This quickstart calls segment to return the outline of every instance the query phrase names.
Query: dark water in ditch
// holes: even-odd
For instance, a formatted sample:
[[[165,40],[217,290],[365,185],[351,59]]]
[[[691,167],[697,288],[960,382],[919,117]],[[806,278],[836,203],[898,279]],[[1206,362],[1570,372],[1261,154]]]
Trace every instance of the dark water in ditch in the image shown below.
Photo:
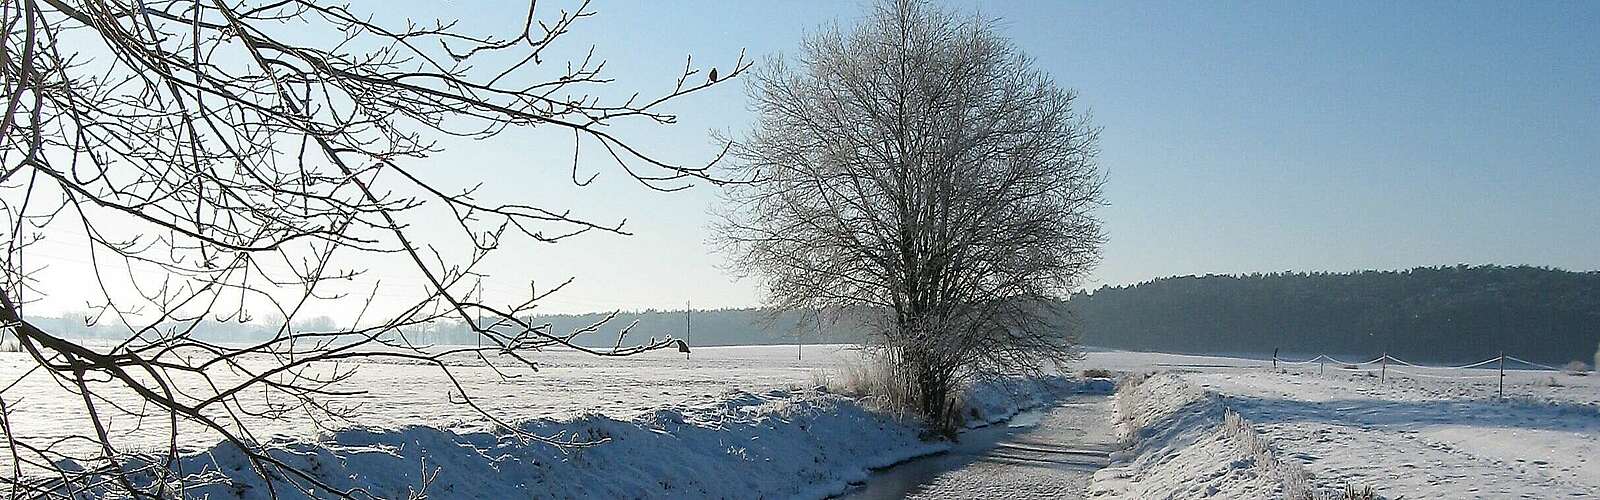
[[[950,452],[911,461],[875,472],[864,485],[839,498],[856,500],[917,498],[1081,498],[1091,475],[1108,463],[1107,455],[1116,444],[1111,430],[1109,397],[1101,395],[1075,395],[1058,402],[1055,406],[1023,412],[1005,423],[964,432]]]

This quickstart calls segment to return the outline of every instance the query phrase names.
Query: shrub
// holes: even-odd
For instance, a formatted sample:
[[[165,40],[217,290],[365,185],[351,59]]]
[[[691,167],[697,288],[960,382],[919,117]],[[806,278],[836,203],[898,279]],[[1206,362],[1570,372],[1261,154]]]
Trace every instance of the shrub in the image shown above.
[[[1114,378],[1113,373],[1108,370],[1099,368],[1092,369],[1086,369],[1081,372],[1081,376],[1086,379],[1095,378]]]
[[[1570,375],[1579,376],[1585,376],[1589,373],[1590,369],[1589,365],[1581,361],[1572,361],[1563,366],[1563,372]]]

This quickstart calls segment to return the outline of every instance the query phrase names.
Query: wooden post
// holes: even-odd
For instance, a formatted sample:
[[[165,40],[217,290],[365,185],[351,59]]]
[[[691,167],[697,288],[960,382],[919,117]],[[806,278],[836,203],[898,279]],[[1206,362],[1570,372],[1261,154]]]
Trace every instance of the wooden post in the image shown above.
[[[1499,371],[1498,388],[1499,398],[1503,400],[1504,394],[1504,383],[1505,371],[1504,373],[1505,356],[1502,350],[1499,357]]]
[[[1275,348],[1273,353],[1273,357],[1272,359],[1274,371],[1278,371],[1278,355],[1279,349]]]
[[[1384,352],[1380,360],[1381,365],[1380,378],[1380,382],[1386,381],[1386,371],[1388,358],[1387,352]]]
[[[1324,375],[1325,370],[1325,366],[1326,360],[1321,360],[1323,361],[1319,361],[1319,375]]]
[[[691,319],[690,320],[691,303],[686,300],[685,317],[685,345],[689,344],[692,338]],[[686,361],[690,358],[690,353],[685,350]]]

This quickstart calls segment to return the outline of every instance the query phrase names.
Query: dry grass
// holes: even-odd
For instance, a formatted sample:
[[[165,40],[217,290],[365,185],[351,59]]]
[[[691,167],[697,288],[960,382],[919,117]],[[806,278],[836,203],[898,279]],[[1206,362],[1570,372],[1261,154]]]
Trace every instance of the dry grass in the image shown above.
[[[814,372],[812,376],[815,385],[825,386],[832,392],[851,396],[862,400],[870,409],[903,417],[915,415],[917,410],[914,392],[904,377],[897,376],[892,365],[876,356],[867,355],[856,361],[848,362],[833,372]]]
[[[1342,500],[1377,500],[1380,498],[1370,486],[1366,486],[1359,490],[1353,485],[1346,483]]]

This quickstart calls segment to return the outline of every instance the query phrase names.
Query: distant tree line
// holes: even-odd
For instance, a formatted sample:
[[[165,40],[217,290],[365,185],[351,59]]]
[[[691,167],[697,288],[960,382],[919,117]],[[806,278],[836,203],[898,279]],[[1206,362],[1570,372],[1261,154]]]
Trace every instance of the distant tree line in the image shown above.
[[[1424,267],[1400,271],[1361,271],[1350,273],[1281,273],[1168,277],[1128,286],[1106,287],[1073,295],[1067,304],[1082,323],[1085,344],[1115,348],[1202,353],[1317,353],[1375,356],[1384,352],[1401,359],[1441,362],[1470,362],[1492,357],[1501,352],[1548,365],[1592,358],[1600,341],[1600,272],[1574,272],[1543,267],[1464,266]]]
[[[1600,272],[1577,272],[1529,266],[1451,266],[1392,271],[1361,271],[1349,273],[1297,272],[1167,277],[1132,285],[1107,287],[1075,294],[1063,305],[1080,324],[1083,344],[1107,348],[1194,353],[1268,354],[1277,348],[1286,356],[1319,353],[1370,356],[1386,353],[1407,360],[1454,363],[1482,360],[1501,352],[1547,365],[1592,358],[1600,341]],[[762,308],[692,310],[690,340],[694,346],[859,342],[867,338],[867,329],[849,320],[825,319],[820,336],[811,312],[789,312],[774,316]],[[617,330],[633,323],[629,340],[645,342],[650,336],[684,338],[684,310],[622,311],[597,334],[577,338],[575,343],[593,347],[613,344]],[[408,329],[407,335],[417,342],[455,344],[475,342],[475,335],[461,325],[442,322]],[[195,334],[215,340],[252,340],[270,336],[274,329],[252,324],[227,324]],[[556,331],[572,331],[605,319],[608,313],[538,315],[527,319],[532,324],[550,323]],[[120,331],[105,327],[85,328],[82,316],[37,320],[83,336],[113,337]],[[295,325],[301,328],[328,329],[332,321],[322,318]]]

